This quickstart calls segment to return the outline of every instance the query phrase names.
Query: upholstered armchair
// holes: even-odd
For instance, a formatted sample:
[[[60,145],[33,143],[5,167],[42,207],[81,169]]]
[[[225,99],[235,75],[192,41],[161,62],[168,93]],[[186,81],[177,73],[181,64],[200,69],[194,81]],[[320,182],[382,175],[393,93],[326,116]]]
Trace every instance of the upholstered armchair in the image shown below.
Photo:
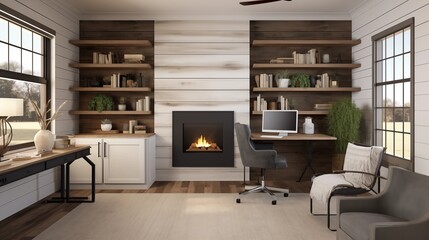
[[[387,186],[383,192],[377,195],[351,198],[343,198],[339,199],[337,207],[337,219],[339,225],[337,231],[337,239],[341,240],[345,239],[364,240],[400,240],[409,239],[418,240],[429,239],[429,176],[424,175],[408,171],[398,167],[390,167],[389,170]]]

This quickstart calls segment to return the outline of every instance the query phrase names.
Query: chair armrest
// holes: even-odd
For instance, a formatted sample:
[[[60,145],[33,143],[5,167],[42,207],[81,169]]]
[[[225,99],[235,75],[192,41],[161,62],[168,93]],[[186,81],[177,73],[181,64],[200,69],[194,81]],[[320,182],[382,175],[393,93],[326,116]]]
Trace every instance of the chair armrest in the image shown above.
[[[370,239],[373,240],[380,239],[399,240],[406,239],[421,240],[428,239],[429,231],[429,213],[418,219],[410,221],[399,222],[395,222],[387,223],[387,222],[372,224],[370,227]]]
[[[353,198],[347,197],[341,197],[338,199],[337,206],[337,216],[340,216],[341,213],[348,212],[377,212],[378,206],[378,202],[380,198],[380,195],[371,195],[373,196],[369,196],[351,197]]]
[[[333,173],[334,174],[351,173],[357,173],[361,174],[370,175],[370,176],[386,180],[388,179],[382,176],[377,175],[370,173],[361,171],[349,170],[334,170]]]
[[[274,144],[270,143],[258,143],[252,142],[255,150],[273,150],[274,148]]]

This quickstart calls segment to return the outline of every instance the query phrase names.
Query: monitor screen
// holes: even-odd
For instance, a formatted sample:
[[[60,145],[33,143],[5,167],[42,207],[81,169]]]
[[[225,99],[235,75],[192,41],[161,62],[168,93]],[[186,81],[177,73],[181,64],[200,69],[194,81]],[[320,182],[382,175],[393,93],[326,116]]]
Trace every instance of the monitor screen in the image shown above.
[[[298,133],[298,110],[264,110],[262,117],[262,132],[275,132],[280,134],[284,136],[290,133]]]

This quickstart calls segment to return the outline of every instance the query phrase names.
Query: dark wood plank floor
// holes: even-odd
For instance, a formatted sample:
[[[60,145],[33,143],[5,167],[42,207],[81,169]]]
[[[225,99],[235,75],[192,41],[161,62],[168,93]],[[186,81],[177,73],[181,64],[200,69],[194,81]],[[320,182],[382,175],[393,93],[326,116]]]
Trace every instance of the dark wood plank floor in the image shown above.
[[[0,240],[27,240],[32,239],[64,216],[79,205],[79,203],[45,203],[45,201],[40,201],[4,220],[0,222]],[[98,190],[97,193],[237,193],[243,190],[242,182],[234,181],[161,181],[154,183],[150,189],[146,190]],[[306,181],[298,183],[294,181],[288,182],[274,182],[266,181],[268,186],[287,188],[292,192],[308,192],[310,188],[310,182]],[[71,195],[78,196],[90,195],[90,190],[74,190]],[[49,199],[58,194],[54,194],[46,199]],[[252,185],[254,182],[250,182]]]

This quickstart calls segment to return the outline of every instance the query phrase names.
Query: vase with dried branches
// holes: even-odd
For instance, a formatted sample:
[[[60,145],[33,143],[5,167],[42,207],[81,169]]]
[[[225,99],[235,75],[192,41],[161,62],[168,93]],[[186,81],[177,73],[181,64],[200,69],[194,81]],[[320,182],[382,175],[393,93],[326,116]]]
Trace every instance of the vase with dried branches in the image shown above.
[[[52,116],[48,117],[51,111],[50,107],[51,100],[48,100],[45,106],[40,108],[35,101],[29,98],[32,105],[35,111],[41,129],[35,134],[34,138],[34,142],[36,147],[37,153],[42,154],[42,153],[51,152],[54,145],[55,139],[55,135],[48,129],[50,125],[54,120],[60,116],[59,110],[68,102],[64,101],[58,108]]]

